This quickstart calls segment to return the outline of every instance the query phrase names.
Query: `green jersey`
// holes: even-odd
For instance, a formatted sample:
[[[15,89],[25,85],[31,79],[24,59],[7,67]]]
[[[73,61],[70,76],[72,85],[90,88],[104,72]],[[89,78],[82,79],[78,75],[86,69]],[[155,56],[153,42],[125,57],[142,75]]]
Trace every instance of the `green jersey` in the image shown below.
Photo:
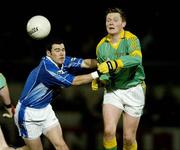
[[[7,85],[6,80],[3,74],[1,72],[0,74],[0,89]]]
[[[143,82],[145,78],[145,75],[142,63],[142,56],[140,43],[139,39],[135,35],[128,31],[123,30],[120,34],[119,41],[114,46],[110,41],[109,35],[108,35],[101,39],[101,40],[97,46],[96,51],[97,59],[99,63],[101,63],[108,60],[115,60],[119,59],[121,60],[123,64],[123,68],[119,68],[115,71],[112,73],[104,75],[105,76],[109,78],[106,82],[106,86],[107,90],[114,89],[126,89],[137,85]],[[100,76],[100,80],[105,80],[105,78]]]

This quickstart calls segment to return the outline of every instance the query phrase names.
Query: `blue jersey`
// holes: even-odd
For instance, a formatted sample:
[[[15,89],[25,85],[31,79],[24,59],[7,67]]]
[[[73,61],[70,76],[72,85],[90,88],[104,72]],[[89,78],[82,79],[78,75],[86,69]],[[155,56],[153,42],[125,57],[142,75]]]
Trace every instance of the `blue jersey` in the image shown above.
[[[36,68],[32,70],[28,77],[23,90],[20,97],[20,101],[22,105],[26,107],[37,108],[43,108],[45,107],[52,101],[53,97],[53,89],[57,87],[62,88],[71,86],[74,78],[75,76],[74,71],[81,69],[81,64],[83,60],[84,59],[79,58],[75,58],[66,56],[64,63],[61,67],[57,66],[57,64],[55,64],[51,58],[46,56],[47,57],[43,57],[40,63]]]

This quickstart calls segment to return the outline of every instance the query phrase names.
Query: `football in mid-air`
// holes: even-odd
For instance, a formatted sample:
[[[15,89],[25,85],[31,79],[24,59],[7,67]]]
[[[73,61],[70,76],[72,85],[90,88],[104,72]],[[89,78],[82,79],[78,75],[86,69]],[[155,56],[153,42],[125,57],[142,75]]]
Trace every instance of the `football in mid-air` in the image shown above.
[[[44,38],[48,36],[50,34],[51,28],[51,24],[49,20],[45,17],[41,15],[37,15],[32,17],[28,20],[26,27],[26,28],[28,35],[34,39],[35,39],[39,40]]]

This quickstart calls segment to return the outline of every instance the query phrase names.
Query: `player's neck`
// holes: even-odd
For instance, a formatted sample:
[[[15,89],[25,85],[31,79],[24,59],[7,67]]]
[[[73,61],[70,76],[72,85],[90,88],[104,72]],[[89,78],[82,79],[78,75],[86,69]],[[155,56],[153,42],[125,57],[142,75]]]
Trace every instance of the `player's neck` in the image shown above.
[[[110,36],[110,39],[111,43],[115,44],[116,43],[119,41],[120,34],[118,33],[116,34],[114,34]]]

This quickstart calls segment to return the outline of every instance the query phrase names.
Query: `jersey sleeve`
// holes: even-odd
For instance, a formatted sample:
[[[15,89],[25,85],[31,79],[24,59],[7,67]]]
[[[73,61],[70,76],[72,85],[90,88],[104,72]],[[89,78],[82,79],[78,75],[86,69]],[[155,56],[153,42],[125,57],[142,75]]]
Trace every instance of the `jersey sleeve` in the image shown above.
[[[50,75],[49,80],[50,80],[49,82],[50,84],[60,86],[62,88],[71,86],[74,78],[75,76],[71,74],[70,74],[67,72],[58,72],[48,71],[49,75]]]
[[[123,56],[120,57],[121,61],[122,59],[123,64],[123,68],[127,68],[131,67],[136,66],[142,63],[142,55],[140,43],[139,39],[135,36],[133,36],[131,37],[127,39],[126,38],[127,50],[127,55]]]
[[[0,89],[7,85],[6,80],[6,79],[2,73],[0,73]]]
[[[65,61],[64,65],[68,67],[70,69],[76,70],[74,69],[81,70],[82,69],[81,66],[83,59],[81,58],[71,57],[67,56],[65,60]]]

